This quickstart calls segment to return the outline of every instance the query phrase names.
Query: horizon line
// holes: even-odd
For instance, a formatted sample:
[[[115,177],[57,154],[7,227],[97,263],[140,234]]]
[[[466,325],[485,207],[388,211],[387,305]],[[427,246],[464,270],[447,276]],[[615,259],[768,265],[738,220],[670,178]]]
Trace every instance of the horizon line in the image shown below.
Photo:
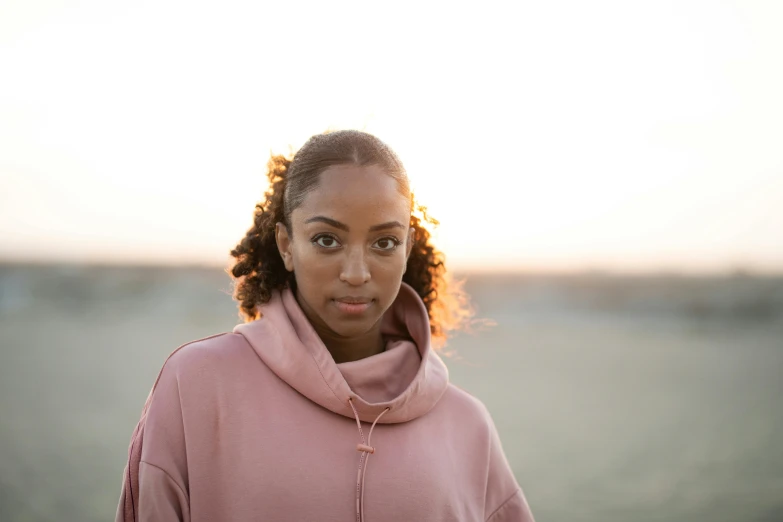
[[[783,268],[770,270],[756,267],[740,265],[729,266],[719,269],[693,269],[683,268],[679,269],[668,266],[649,268],[630,268],[603,267],[598,265],[567,268],[544,268],[532,266],[518,266],[474,267],[458,264],[446,272],[455,275],[493,275],[576,276],[637,277],[662,276],[675,277],[736,277],[740,276],[757,277],[783,277]],[[179,269],[228,270],[228,265],[206,261],[196,261],[188,263],[167,262],[160,260],[136,260],[125,262],[109,259],[81,260],[0,257],[0,268],[7,266],[91,268],[135,268],[168,270]]]

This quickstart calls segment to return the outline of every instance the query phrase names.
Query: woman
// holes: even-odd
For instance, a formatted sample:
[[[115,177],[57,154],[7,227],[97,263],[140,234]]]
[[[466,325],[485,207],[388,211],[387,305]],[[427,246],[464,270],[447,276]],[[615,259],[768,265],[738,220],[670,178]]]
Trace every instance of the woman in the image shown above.
[[[235,297],[247,322],[225,333],[188,343],[174,352],[163,365],[132,438],[117,520],[165,521],[172,520],[213,521],[287,520],[306,521],[533,521],[530,510],[505,458],[492,420],[482,403],[449,383],[447,370],[431,346],[465,310],[447,300],[442,260],[416,216],[407,176],[397,156],[376,137],[357,131],[340,131],[314,136],[291,159],[274,155],[269,164],[270,191],[256,209],[254,224],[231,254],[237,260],[230,273],[237,279]]]

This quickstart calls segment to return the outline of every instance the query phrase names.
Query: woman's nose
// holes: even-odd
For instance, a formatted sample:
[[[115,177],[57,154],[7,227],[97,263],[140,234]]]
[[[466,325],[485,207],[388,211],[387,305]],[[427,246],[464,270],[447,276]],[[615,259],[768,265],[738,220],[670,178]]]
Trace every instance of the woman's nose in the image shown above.
[[[345,257],[340,276],[340,280],[355,286],[363,284],[370,280],[370,274],[369,267],[366,261],[366,256],[363,248],[355,248],[349,250]]]

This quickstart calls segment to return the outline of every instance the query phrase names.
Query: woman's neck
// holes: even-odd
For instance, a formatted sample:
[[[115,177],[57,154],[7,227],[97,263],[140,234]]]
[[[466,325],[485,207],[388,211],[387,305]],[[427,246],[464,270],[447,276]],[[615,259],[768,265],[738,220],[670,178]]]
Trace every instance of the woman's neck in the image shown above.
[[[339,337],[330,331],[321,331],[316,327],[316,331],[324,343],[336,363],[350,362],[366,358],[383,352],[385,347],[383,341],[380,331],[377,327],[361,336],[352,338]]]

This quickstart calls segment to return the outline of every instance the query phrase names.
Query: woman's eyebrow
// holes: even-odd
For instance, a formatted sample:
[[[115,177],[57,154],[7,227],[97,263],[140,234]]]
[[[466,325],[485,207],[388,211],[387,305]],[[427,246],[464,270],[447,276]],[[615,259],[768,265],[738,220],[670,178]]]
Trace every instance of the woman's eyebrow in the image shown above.
[[[304,223],[307,224],[313,222],[322,222],[334,227],[345,231],[349,231],[349,227],[346,225],[336,220],[323,216],[318,215],[307,219]],[[397,221],[390,221],[382,224],[374,225],[369,229],[370,232],[392,228],[400,228],[405,229],[405,226],[401,223]]]
[[[392,228],[398,228],[405,229],[406,227],[401,223],[397,221],[392,221],[373,226],[368,230],[371,232],[379,230],[387,229]]]
[[[345,231],[349,231],[349,227],[342,223],[333,219],[323,216],[316,216],[305,220],[304,224],[307,224],[313,222],[322,222],[327,224],[331,226]]]

